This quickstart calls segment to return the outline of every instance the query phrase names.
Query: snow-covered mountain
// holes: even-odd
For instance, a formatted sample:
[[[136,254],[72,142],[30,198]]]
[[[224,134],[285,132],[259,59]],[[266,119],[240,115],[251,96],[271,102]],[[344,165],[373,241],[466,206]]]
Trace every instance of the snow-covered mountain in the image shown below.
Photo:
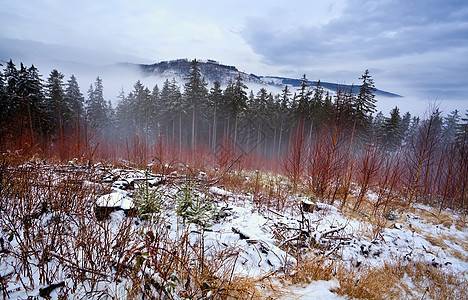
[[[218,81],[225,86],[230,79],[234,80],[239,74],[243,79],[247,86],[264,86],[268,89],[278,90],[282,89],[285,85],[292,87],[299,87],[301,84],[301,79],[271,76],[261,76],[250,73],[250,74],[240,71],[234,66],[223,65],[214,60],[199,60],[199,67],[202,74],[206,80],[210,83]],[[165,61],[153,64],[141,64],[137,65],[146,76],[158,76],[168,78],[175,78],[182,81],[186,75],[190,72],[191,66],[191,61],[187,59],[177,59],[179,60]],[[333,92],[340,90],[346,92],[351,89],[351,85],[340,84],[321,81],[322,87]],[[376,89],[375,94],[379,96],[392,97],[402,97],[394,93]],[[315,86],[318,81],[309,81],[309,86]],[[135,64],[123,63],[122,66],[135,66]],[[353,92],[358,92],[359,88],[354,85]]]

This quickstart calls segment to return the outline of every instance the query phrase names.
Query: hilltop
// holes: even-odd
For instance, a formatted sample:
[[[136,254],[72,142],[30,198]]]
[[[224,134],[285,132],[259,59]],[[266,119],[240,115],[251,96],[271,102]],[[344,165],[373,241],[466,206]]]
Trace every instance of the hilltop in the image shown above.
[[[234,66],[221,64],[217,61],[210,59],[205,60],[199,60],[199,67],[204,79],[210,83],[217,81],[223,84],[227,84],[228,80],[236,78],[239,74],[248,86],[252,84],[265,86],[267,88],[281,89],[286,85],[294,87],[299,87],[301,83],[301,79],[275,76],[268,76],[258,75],[251,73],[247,73],[239,70]],[[122,63],[118,65],[136,67],[140,69],[145,76],[159,76],[165,78],[170,78],[183,79],[190,72],[191,66],[191,61],[187,59],[176,59],[178,60],[163,61],[152,64],[144,64]],[[348,92],[352,87],[354,93],[359,91],[357,85],[350,85],[320,81],[321,86],[331,92],[341,91]],[[403,97],[394,93],[378,89],[374,92],[377,96],[394,97]],[[308,80],[309,87],[317,85],[317,81]]]

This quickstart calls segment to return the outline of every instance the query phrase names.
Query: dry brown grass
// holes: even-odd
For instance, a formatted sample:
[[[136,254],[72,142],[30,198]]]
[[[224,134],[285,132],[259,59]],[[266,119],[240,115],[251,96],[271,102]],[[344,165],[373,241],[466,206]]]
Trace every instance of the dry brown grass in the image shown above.
[[[464,253],[460,251],[453,249],[451,249],[450,252],[452,256],[462,261],[468,261],[468,255],[467,255]]]
[[[293,284],[308,283],[319,280],[329,280],[332,278],[335,267],[334,263],[324,256],[316,256],[311,259],[304,258],[300,260],[296,266],[290,279]]]
[[[214,291],[212,295],[213,299],[260,299],[265,299],[264,294],[262,290],[261,284],[253,278],[243,277],[236,277],[231,280],[228,285],[225,286]]]
[[[457,213],[450,210],[440,210],[440,208],[426,206],[428,207],[405,207],[405,212],[410,212],[415,214],[419,216],[423,220],[428,223],[435,225],[441,225],[446,228],[450,228],[455,224],[456,229],[460,231],[467,229],[468,225],[466,220],[466,216],[462,213]]]
[[[447,273],[442,270],[421,262],[409,262],[399,261],[394,264],[386,264],[380,268],[365,268],[354,272],[350,272],[345,269],[340,269],[336,274],[341,286],[334,291],[339,294],[347,297],[361,299],[422,299],[426,298],[435,299],[464,299],[468,286],[468,282],[463,275],[453,274]]]
[[[340,287],[333,291],[338,294],[352,298],[363,299],[398,299],[402,292],[389,287],[397,286],[399,278],[387,270],[366,269],[362,271],[351,272],[344,269],[340,269],[337,275]]]
[[[152,298],[164,295],[171,299],[174,292],[169,290],[172,284],[179,285],[178,296],[190,299],[200,299],[211,293],[211,299],[263,299],[262,281],[254,278],[236,276],[233,272],[238,250],[233,247],[222,250],[212,250],[209,258],[205,256],[204,245],[188,239],[189,232],[181,232],[177,238],[171,238],[166,225],[142,224],[136,228],[133,218],[127,218],[113,225],[107,221],[97,221],[92,212],[95,198],[101,194],[109,192],[108,184],[100,184],[101,177],[95,169],[60,165],[44,164],[39,161],[29,161],[19,157],[4,157],[0,162],[0,229],[7,234],[7,239],[2,239],[2,259],[14,260],[23,271],[21,282],[24,289],[31,289],[61,280],[60,268],[65,270],[69,277],[62,288],[62,292],[112,296],[113,291],[106,292],[105,284],[113,280],[126,282],[125,296],[131,299]],[[5,282],[0,291],[7,293],[9,283]],[[18,243],[21,247],[10,246],[10,237]],[[39,273],[39,282],[33,280],[34,271]],[[88,183],[95,180],[95,184]]]
[[[431,245],[442,248],[442,249],[446,249],[447,247],[446,243],[444,242],[444,238],[442,235],[438,236],[434,236],[429,234],[427,235],[425,235],[425,239],[429,242],[431,243]]]
[[[237,192],[240,191],[244,191],[245,189],[246,178],[245,174],[241,174],[237,172],[228,172],[221,177],[220,184],[222,185],[228,190]]]
[[[467,228],[468,224],[467,220],[466,219],[466,215],[462,214],[460,214],[455,223],[455,226],[457,230],[463,230]]]

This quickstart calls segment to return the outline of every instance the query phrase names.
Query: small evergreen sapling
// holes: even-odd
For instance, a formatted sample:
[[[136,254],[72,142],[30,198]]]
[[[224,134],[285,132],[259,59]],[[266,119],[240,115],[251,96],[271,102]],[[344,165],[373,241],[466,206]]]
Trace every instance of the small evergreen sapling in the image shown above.
[[[176,198],[176,213],[184,219],[202,226],[209,226],[211,220],[218,218],[219,212],[215,204],[214,204],[209,196],[197,190],[196,185],[191,179],[187,179],[181,186]]]
[[[164,193],[158,188],[150,190],[149,185],[149,171],[145,169],[145,179],[143,183],[138,184],[138,190],[134,198],[134,203],[137,209],[139,218],[142,220],[146,220],[150,219],[153,214],[159,214],[161,210],[163,203],[163,199]]]

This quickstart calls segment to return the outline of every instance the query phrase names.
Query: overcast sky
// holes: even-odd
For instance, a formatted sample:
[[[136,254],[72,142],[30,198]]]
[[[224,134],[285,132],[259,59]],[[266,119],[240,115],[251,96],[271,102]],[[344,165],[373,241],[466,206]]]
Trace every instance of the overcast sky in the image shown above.
[[[112,1],[81,0],[77,1],[51,0],[0,1],[0,59],[24,60],[29,63],[45,60],[61,60],[93,64],[108,64],[121,61],[137,63],[150,63],[179,58],[213,59],[229,65],[235,65],[239,70],[260,75],[275,75],[299,78],[305,73],[309,79],[338,83],[359,84],[359,76],[368,68],[378,88],[403,95],[405,99],[395,103],[401,106],[413,103],[413,109],[423,110],[420,104],[437,100],[446,111],[458,108],[463,111],[468,109],[468,0],[354,0],[288,1],[262,0],[156,1],[152,0]],[[40,70],[46,74],[51,70]]]

